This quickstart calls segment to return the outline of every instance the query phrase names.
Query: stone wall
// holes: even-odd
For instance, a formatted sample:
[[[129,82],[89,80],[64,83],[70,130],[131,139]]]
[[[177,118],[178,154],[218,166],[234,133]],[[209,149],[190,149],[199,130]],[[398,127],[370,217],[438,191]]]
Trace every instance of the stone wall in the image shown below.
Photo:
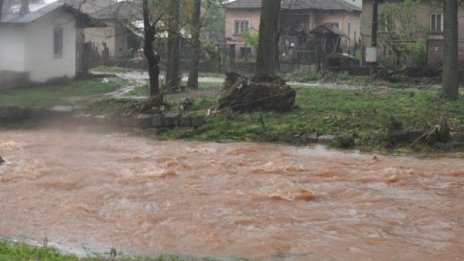
[[[162,114],[156,114],[152,115],[148,114],[124,114],[120,116],[120,127],[126,127],[144,129],[158,129],[159,131],[163,131],[178,127],[184,127],[186,128],[191,127],[195,128],[199,127],[205,123],[205,118],[202,116],[190,116],[182,115],[178,113],[166,113]]]
[[[71,110],[49,109],[51,110],[22,107],[20,106],[4,106],[0,108],[0,125],[21,124],[25,122],[35,122],[39,123],[50,122],[68,123],[71,125],[100,127],[113,128],[131,128],[143,130],[149,129],[159,133],[174,128],[195,128],[199,127],[205,123],[205,118],[202,116],[189,116],[178,113],[151,114],[124,114],[111,118],[99,116],[80,114]]]

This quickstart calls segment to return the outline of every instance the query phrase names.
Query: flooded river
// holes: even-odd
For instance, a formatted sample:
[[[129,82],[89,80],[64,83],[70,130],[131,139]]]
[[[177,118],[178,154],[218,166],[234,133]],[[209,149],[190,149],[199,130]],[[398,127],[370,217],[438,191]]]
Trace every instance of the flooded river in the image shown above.
[[[248,143],[223,144],[173,141],[162,142],[146,138],[115,134],[66,133],[48,130],[0,131],[0,154],[7,162],[0,170],[0,237],[41,239],[76,246],[97,246],[109,251],[110,247],[142,255],[153,255],[161,253],[177,253],[194,256],[241,257],[265,260],[464,260],[464,160],[454,159],[421,160],[409,157],[390,157],[378,155],[349,153],[325,150],[321,147],[308,148]]]

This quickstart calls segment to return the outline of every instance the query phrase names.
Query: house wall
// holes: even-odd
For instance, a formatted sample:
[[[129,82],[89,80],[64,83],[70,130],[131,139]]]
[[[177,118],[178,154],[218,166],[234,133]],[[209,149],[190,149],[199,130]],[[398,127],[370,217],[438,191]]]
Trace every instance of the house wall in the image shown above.
[[[117,57],[121,57],[125,54],[129,47],[128,46],[128,42],[129,32],[125,26],[120,23],[116,23],[115,28],[115,45],[114,56]]]
[[[442,9],[439,5],[435,4],[431,1],[421,1],[419,7],[415,10],[416,18],[416,22],[422,27],[417,29],[423,33],[417,33],[416,37],[424,37],[427,42],[427,63],[429,67],[436,68],[441,68],[443,51],[443,35],[440,33],[430,33],[431,27],[431,15],[437,13],[443,13]],[[362,45],[366,47],[370,46],[372,39],[371,34],[372,26],[372,12],[373,14],[372,0],[363,0],[363,12],[361,21],[362,35]],[[464,64],[464,8],[460,7],[458,10],[459,36],[459,58],[460,64]],[[382,46],[379,46],[379,56],[382,57],[383,53]],[[381,12],[383,4],[379,4],[379,15]],[[381,33],[379,29],[379,37]]]
[[[308,11],[310,14],[309,30],[313,29],[317,26],[324,23],[336,22],[339,23],[339,28],[347,34],[348,34],[348,23],[351,23],[351,30],[349,38],[342,39],[341,45],[345,52],[346,51],[352,48],[355,41],[360,39],[361,36],[360,31],[361,18],[359,13],[351,13],[339,12],[333,13]],[[231,44],[243,44],[243,37],[234,35],[234,20],[250,20],[250,30],[253,34],[259,32],[260,18],[260,9],[226,9],[226,20],[225,27],[226,43]]]
[[[241,10],[235,9],[226,9],[225,33],[226,43],[243,42],[243,37],[240,35],[234,35],[235,20],[249,20],[250,32],[253,34],[259,32],[260,20],[260,9],[244,9],[246,10],[240,9]]]
[[[431,1],[422,1],[416,11],[415,11],[417,23],[427,32],[431,29],[431,14],[438,13],[443,13],[442,9],[439,5],[435,4]],[[372,37],[371,38],[372,30],[372,12],[373,14],[372,0],[363,0],[363,11],[361,19],[362,41],[362,46],[370,46]],[[458,10],[459,30],[459,38],[464,40],[464,8],[460,7]],[[383,4],[379,4],[379,13],[381,13],[382,7]]]
[[[64,2],[72,6],[77,9],[78,7],[82,12],[87,13],[92,13],[101,9],[106,8],[117,1],[113,0],[64,0]]]
[[[104,27],[86,28],[84,29],[85,35],[85,42],[92,42],[98,50],[99,54],[101,58],[103,47],[103,43],[106,43],[110,53],[110,57],[114,56],[115,52],[115,44],[116,40],[115,39],[116,31],[113,23],[107,22],[108,27]]]
[[[242,47],[250,47],[252,55],[256,54],[256,49],[246,45],[242,36],[234,34],[235,28],[235,20],[249,20],[249,32],[252,34],[256,34],[259,32],[260,20],[260,9],[239,9],[241,10],[233,9],[226,9],[225,33],[226,43],[229,44],[235,44],[235,57],[240,59],[241,51],[240,51]]]
[[[354,45],[360,38],[360,26],[361,20],[359,14],[347,13],[327,13],[323,14],[319,13],[314,13],[314,19],[312,23],[312,29],[321,24],[330,23],[339,23],[339,29],[343,31],[348,37],[342,38],[341,42],[341,46],[344,51],[348,51],[352,49]],[[350,23],[350,32],[347,31]]]
[[[25,37],[24,33],[25,31],[25,27],[20,25],[3,24],[0,28],[0,71],[24,72],[26,68],[25,59]]]
[[[27,25],[26,30],[25,66],[26,71],[30,73],[30,80],[34,82],[45,82],[53,78],[68,77],[73,78],[76,74],[76,21],[73,15],[59,9],[46,16],[41,18],[34,22]],[[63,29],[63,54],[61,58],[54,57],[54,30],[55,26],[61,26]]]
[[[111,19],[102,21],[108,25],[107,27],[103,27],[85,28],[85,38],[86,42],[92,42],[97,48],[100,55],[101,56],[103,48],[103,43],[106,43],[110,53],[110,57],[119,57],[123,56],[126,52],[128,48],[128,43],[127,39],[130,33],[125,26],[118,22]]]

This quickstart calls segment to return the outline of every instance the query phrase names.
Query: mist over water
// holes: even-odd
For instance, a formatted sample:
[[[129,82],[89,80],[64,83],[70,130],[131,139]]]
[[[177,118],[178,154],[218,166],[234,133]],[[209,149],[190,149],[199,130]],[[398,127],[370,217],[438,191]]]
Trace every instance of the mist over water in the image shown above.
[[[325,150],[321,147],[310,148],[248,143],[233,143],[225,144],[173,141],[164,142],[119,134],[98,134],[44,130],[0,131],[0,154],[7,162],[0,169],[0,237],[14,237],[27,236],[39,240],[46,236],[50,242],[63,242],[78,247],[82,245],[97,245],[108,251],[112,247],[142,255],[151,255],[168,252],[199,256],[237,256],[268,260],[464,260],[464,161],[457,159],[421,160],[409,157],[390,157],[378,155],[349,153]]]

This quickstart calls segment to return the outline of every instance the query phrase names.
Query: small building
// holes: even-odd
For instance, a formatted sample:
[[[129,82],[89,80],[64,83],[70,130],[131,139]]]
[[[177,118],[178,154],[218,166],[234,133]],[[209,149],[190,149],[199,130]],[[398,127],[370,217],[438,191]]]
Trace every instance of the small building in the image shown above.
[[[292,38],[296,39],[300,35],[309,34],[312,30],[321,25],[335,28],[346,36],[341,39],[340,43],[340,47],[343,52],[350,52],[354,49],[360,38],[360,25],[361,9],[354,5],[341,0],[326,0],[322,1],[306,0],[283,0],[281,5],[282,11],[281,26],[282,30],[281,35],[281,46],[285,50],[298,44],[296,42],[292,42]],[[238,58],[255,51],[244,41],[243,33],[257,34],[259,30],[261,7],[261,0],[237,0],[232,2],[225,4],[226,13],[225,30],[226,43],[230,46],[229,50],[238,53]]]
[[[88,14],[91,13],[98,11],[102,9],[110,7],[112,5],[117,3],[117,0],[60,0],[60,2],[64,3],[80,11]]]
[[[17,84],[18,80],[42,83],[53,79],[65,77],[72,78],[87,71],[87,55],[85,46],[84,27],[99,26],[98,22],[74,8],[61,3],[44,5],[25,14],[11,13],[1,18],[0,29],[0,87]]]
[[[398,21],[389,25],[389,21],[385,19],[384,11],[385,5],[399,5],[404,4],[404,1],[396,0],[379,0],[379,5],[378,9],[379,13],[378,42],[378,57],[381,59],[392,55],[392,46],[401,49],[401,45],[405,43],[415,42],[419,39],[424,39],[426,46],[426,60],[428,68],[441,68],[442,64],[443,48],[443,39],[444,19],[442,2],[432,0],[414,1],[413,19],[415,28],[411,34],[409,39],[395,39],[395,35],[401,34],[401,22]],[[362,44],[363,48],[371,46],[372,40],[372,30],[373,0],[363,0],[362,27],[361,38],[362,36]],[[460,64],[464,64],[464,8],[458,7],[459,49],[459,60]]]
[[[106,50],[108,58],[132,58],[141,45],[142,39],[135,33],[132,24],[133,21],[142,20],[142,12],[140,4],[128,1],[121,1],[123,2],[114,3],[106,7],[92,13],[89,13],[90,16],[106,24],[106,27],[101,27],[85,28],[85,35],[86,41],[91,43],[94,49],[102,59]]]

